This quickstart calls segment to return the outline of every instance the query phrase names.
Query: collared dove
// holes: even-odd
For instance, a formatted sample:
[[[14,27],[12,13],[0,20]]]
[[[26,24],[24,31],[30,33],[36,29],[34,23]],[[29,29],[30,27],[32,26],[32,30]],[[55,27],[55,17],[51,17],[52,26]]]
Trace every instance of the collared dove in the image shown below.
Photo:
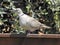
[[[52,27],[46,26],[46,25],[41,23],[32,17],[29,16],[23,13],[23,12],[20,8],[14,9],[13,7],[13,10],[16,11],[14,12],[18,14],[19,18],[19,22],[20,26],[26,30],[28,30],[32,32],[39,29],[44,28],[48,28],[48,29]]]

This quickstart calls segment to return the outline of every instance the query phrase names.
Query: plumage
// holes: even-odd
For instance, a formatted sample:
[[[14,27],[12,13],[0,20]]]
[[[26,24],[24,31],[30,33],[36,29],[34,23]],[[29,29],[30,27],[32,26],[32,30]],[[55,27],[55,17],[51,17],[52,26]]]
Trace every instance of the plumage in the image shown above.
[[[50,27],[43,24],[38,21],[32,17],[29,16],[23,13],[23,11],[19,8],[13,10],[16,10],[17,15],[18,13],[19,19],[20,26],[26,30],[28,30],[32,32],[38,29],[43,28],[50,28]]]

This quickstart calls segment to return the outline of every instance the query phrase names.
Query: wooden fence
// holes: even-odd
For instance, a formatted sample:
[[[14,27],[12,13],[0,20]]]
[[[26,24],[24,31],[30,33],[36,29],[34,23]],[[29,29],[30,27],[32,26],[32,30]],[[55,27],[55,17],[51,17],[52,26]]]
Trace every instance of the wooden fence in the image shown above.
[[[42,34],[44,35],[32,34],[25,35],[19,34],[0,34],[0,45],[60,45],[60,34]]]

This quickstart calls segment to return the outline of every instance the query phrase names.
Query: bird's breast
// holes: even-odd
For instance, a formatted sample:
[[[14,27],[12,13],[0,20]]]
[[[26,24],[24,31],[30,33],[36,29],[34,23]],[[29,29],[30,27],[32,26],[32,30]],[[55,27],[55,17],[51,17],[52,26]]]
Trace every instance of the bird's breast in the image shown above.
[[[27,22],[27,20],[28,20],[26,16],[22,16],[19,18],[19,22],[21,26],[25,26]]]

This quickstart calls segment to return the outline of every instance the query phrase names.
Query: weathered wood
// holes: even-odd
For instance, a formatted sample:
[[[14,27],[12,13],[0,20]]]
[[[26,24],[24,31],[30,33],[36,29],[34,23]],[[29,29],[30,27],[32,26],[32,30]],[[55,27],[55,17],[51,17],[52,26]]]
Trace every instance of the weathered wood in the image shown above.
[[[38,34],[28,34],[27,37],[34,38],[60,38],[60,34],[40,34],[42,35]]]
[[[5,33],[7,34],[0,34],[0,45],[60,45],[60,34],[46,34],[42,35],[38,34],[30,34],[26,35],[20,34],[9,34]]]
[[[6,33],[4,34],[0,33],[0,37],[21,37],[32,38],[60,38],[60,34],[40,34],[42,35],[38,34],[26,34],[28,35],[24,34],[16,34]]]

